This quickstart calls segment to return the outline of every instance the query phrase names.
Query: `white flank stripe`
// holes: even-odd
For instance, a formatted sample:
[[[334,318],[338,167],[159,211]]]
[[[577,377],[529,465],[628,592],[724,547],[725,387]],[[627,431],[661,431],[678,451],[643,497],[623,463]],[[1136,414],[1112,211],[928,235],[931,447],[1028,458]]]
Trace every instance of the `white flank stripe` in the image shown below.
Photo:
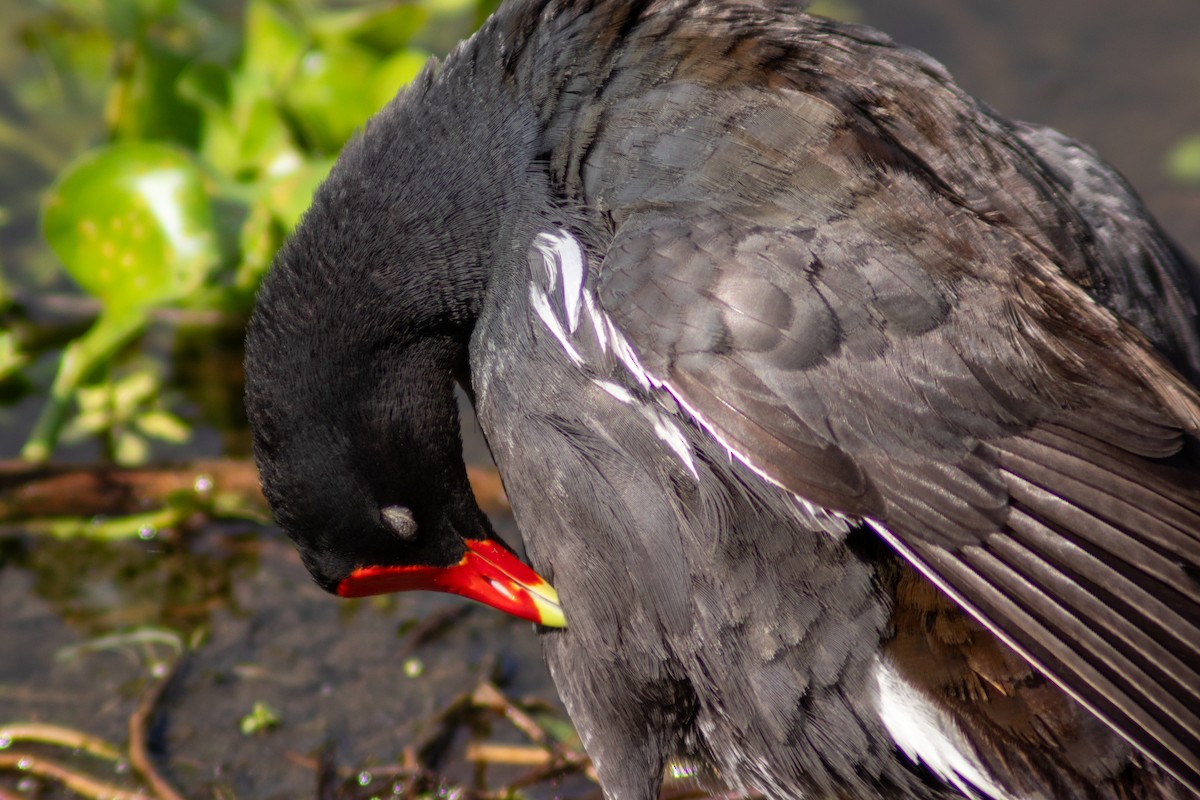
[[[654,375],[647,375],[648,380],[655,386],[665,389],[676,402],[719,444],[725,449],[731,462],[736,459],[767,483],[782,489],[787,489],[780,482],[754,464],[751,459],[731,446],[669,383],[658,380]],[[808,522],[823,531],[839,538],[850,530],[857,522],[844,514],[817,505],[798,495],[791,494],[798,503],[798,509],[808,517]]]
[[[698,480],[699,476],[692,458],[691,451],[686,439],[677,426],[651,407],[646,406],[642,408],[650,418],[653,424],[656,435],[674,451],[694,478]]]
[[[582,290],[586,274],[583,251],[575,237],[565,230],[560,229],[556,234],[540,233],[535,237],[534,247],[541,255],[542,264],[547,276],[551,292],[558,286],[558,274],[562,275],[563,296],[569,332],[574,333],[578,325]]]
[[[592,294],[588,292],[583,294],[584,306],[596,335],[598,344],[602,353],[607,353],[609,345],[608,323],[606,317],[596,306]]]
[[[634,405],[635,399],[631,393],[623,387],[617,384],[611,382],[600,380],[595,380],[594,383],[600,388],[624,404]]]
[[[651,387],[651,381],[641,364],[638,357],[623,335],[616,327],[610,319],[606,317],[605,321],[609,331],[609,335],[612,342],[613,352],[643,388],[648,391]]]
[[[854,527],[855,522],[840,512],[828,509],[814,504],[802,496],[793,494],[793,498],[797,501],[802,511],[809,521],[825,532],[838,537],[845,535]]]
[[[546,233],[540,233],[534,240],[533,245],[540,255],[539,262],[545,274],[549,291],[554,291],[557,287],[557,276],[559,271],[557,250],[555,237]]]
[[[650,377],[649,380],[656,385],[666,389],[680,406],[684,408],[695,421],[727,451],[731,462],[736,459],[765,481],[776,487],[785,488],[781,483],[759,468],[746,456],[735,449],[709,425],[707,421],[668,383]]]
[[[558,239],[561,271],[563,278],[564,304],[566,309],[569,330],[573,333],[578,325],[581,301],[581,295],[586,275],[586,267],[584,261],[584,255],[578,241],[565,230],[560,230]]]
[[[976,752],[953,721],[899,675],[891,665],[881,659],[874,668],[879,690],[879,711],[881,720],[898,747],[913,763],[922,763],[969,798],[989,797],[995,800],[1011,800],[1011,796],[993,781],[980,761]]]
[[[580,366],[584,363],[582,358],[571,343],[557,318],[554,314],[546,297],[535,285],[530,285],[530,298],[531,304],[541,320],[559,342],[573,363]]]
[[[593,328],[601,353],[612,352],[644,391],[661,390],[660,398],[671,398],[728,452],[731,461],[736,459],[765,481],[780,488],[785,488],[780,483],[755,465],[749,457],[733,448],[668,384],[646,371],[633,347],[609,316],[598,305],[592,293],[585,288],[587,273],[584,253],[577,239],[563,228],[554,233],[538,233],[533,243],[550,291],[544,292],[536,280],[530,287],[530,301],[535,312],[576,366],[585,366],[585,361],[571,341],[577,331],[581,315],[585,313]],[[693,477],[699,479],[690,446],[680,429],[660,410],[645,404],[642,409],[650,418],[656,434],[681,460]],[[797,510],[815,527],[837,537],[845,534],[855,523],[840,513],[823,508],[795,495]],[[628,389],[616,383],[594,378],[594,383],[620,402],[635,406],[641,404]],[[549,298],[561,283],[567,324],[556,314]]]

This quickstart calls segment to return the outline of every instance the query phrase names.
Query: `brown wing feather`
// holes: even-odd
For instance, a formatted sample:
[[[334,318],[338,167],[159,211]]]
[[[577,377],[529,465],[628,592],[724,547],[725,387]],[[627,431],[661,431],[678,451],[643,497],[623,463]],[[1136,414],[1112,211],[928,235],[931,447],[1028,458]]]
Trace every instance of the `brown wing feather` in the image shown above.
[[[892,192],[910,191],[906,203],[892,197],[878,206],[904,231],[929,222],[943,241],[937,256],[917,244],[879,243],[879,215],[859,224],[843,216],[823,236],[802,228],[764,230],[691,208],[667,225],[655,214],[631,217],[619,231],[603,268],[600,299],[653,374],[668,385],[711,431],[772,481],[821,505],[879,522],[903,552],[1060,685],[1180,778],[1200,788],[1200,715],[1200,679],[1200,614],[1197,558],[1200,524],[1195,434],[1200,398],[1134,332],[1060,274],[1035,247],[983,220],[958,213],[901,175],[888,182]],[[940,263],[946,251],[975,252],[978,262]],[[762,296],[779,306],[772,315],[747,313]],[[678,228],[690,212],[703,238]],[[824,325],[835,335],[811,335]]]
[[[718,438],[773,482],[819,504],[872,521],[897,550],[998,635],[1152,757],[1200,792],[1200,611],[1196,543],[1200,536],[1200,395],[1157,355],[1147,340],[1100,301],[1144,319],[1159,313],[1150,294],[1105,297],[1105,285],[1142,285],[1139,263],[1156,275],[1182,274],[1150,225],[1135,226],[1144,258],[1107,259],[1091,233],[1107,214],[1141,213],[1133,198],[1104,207],[1072,204],[1063,176],[1088,167],[1088,154],[1025,130],[1029,147],[1044,147],[1053,169],[1033,157],[1009,127],[972,103],[932,64],[918,55],[815,23],[772,49],[769,82],[759,86],[749,77],[715,82],[682,66],[675,80],[611,102],[578,168],[583,194],[607,212],[616,232],[600,269],[598,298],[647,368]],[[1196,352],[1195,316],[1179,286],[1166,283],[1172,309],[1154,343],[1172,352]],[[1116,198],[1128,194],[1111,178],[1103,186]]]

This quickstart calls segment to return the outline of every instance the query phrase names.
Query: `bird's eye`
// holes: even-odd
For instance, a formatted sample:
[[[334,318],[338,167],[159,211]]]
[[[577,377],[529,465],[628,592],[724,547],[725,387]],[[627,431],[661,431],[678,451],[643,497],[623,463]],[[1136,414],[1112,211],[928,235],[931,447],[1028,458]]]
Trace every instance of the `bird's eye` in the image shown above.
[[[393,505],[381,509],[380,516],[385,526],[392,530],[399,538],[405,541],[415,539],[417,532],[417,524],[411,510],[403,506]]]

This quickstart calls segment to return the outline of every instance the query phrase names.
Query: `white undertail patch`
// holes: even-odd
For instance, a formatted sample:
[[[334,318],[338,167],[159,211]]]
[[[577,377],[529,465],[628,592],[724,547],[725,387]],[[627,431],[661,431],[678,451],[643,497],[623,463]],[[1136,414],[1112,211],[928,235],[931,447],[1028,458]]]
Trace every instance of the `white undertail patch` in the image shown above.
[[[1099,709],[1074,687],[1057,677],[1036,657],[1004,630],[978,611],[976,607],[958,590],[939,574],[904,541],[879,521],[871,518],[862,518],[864,522],[872,528],[927,579],[969,613],[1007,646],[1020,655],[1044,676],[1048,678],[1064,692],[1098,718],[1106,722],[1114,732],[1120,735],[1136,748],[1141,745],[1119,728]]]
[[[897,673],[893,666],[881,659],[875,666],[879,697],[879,713],[882,722],[900,750],[913,762],[923,764],[945,781],[971,799],[1013,800],[1011,795],[995,783],[981,762],[975,750],[952,719]]]

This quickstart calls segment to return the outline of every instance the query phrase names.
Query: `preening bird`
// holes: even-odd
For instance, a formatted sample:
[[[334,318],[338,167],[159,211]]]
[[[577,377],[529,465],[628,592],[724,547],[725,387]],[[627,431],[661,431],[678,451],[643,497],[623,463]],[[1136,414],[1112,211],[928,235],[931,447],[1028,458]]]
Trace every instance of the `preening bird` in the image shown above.
[[[808,16],[784,0],[514,0],[377,114],[347,147],[263,283],[247,338],[247,403],[263,485],[275,514],[320,586],[345,597],[421,587],[453,591],[541,623],[546,660],[609,799],[651,800],[671,759],[700,763],[716,785],[777,798],[1170,798],[1200,793],[1200,362],[1195,267],[1167,240],[1126,183],[1089,149],[1051,130],[1005,120],[963,92],[937,63],[871,29]],[[454,386],[467,389],[501,474],[535,573],[496,538],[466,483]]]

